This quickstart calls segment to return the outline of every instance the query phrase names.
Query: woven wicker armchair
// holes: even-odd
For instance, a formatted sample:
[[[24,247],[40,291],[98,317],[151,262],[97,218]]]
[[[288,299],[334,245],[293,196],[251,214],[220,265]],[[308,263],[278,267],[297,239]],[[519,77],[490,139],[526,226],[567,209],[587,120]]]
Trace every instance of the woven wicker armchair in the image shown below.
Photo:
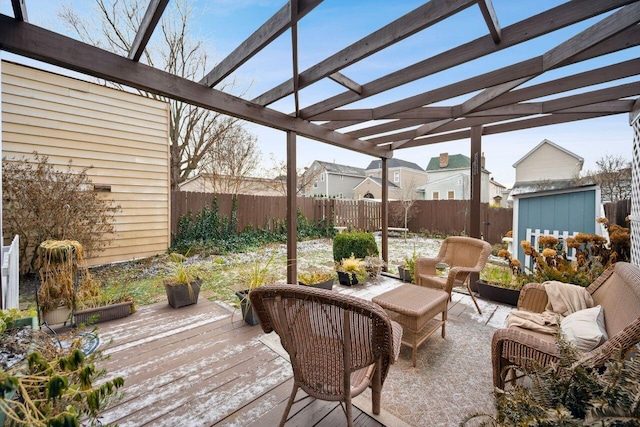
[[[296,285],[267,285],[252,290],[250,294],[251,302],[257,313],[263,330],[267,333],[274,331],[280,336],[281,343],[290,356],[294,377],[294,386],[280,424],[284,426],[299,387],[311,397],[323,400],[344,402],[343,407],[350,427],[352,423],[351,399],[365,390],[369,385],[372,389],[372,404],[374,413],[379,415],[381,388],[391,365],[398,357],[402,332],[401,326],[391,320],[381,307],[369,301],[325,290]]]
[[[597,348],[583,355],[588,358],[597,366],[602,366],[616,351],[629,349],[640,341],[640,268],[626,262],[619,262],[609,268],[587,288],[593,299],[595,304],[603,307],[606,331],[609,339]],[[558,360],[559,353],[554,336],[512,326],[495,332],[492,341],[493,382],[496,387],[504,388],[507,375],[511,372],[510,381],[516,378],[516,369],[521,368],[533,367],[534,361],[537,366],[545,366]],[[542,283],[529,283],[521,290],[517,309],[538,313],[544,311],[547,303],[547,294]]]
[[[444,239],[438,254],[435,258],[417,258],[415,265],[415,278],[418,285],[444,290],[451,294],[453,286],[459,286],[465,283],[479,314],[481,311],[474,296],[469,287],[468,278],[471,272],[479,273],[484,267],[491,251],[491,245],[487,242],[476,238],[456,236],[452,236]],[[439,262],[449,264],[450,269],[447,277],[440,277],[436,275],[436,266]]]

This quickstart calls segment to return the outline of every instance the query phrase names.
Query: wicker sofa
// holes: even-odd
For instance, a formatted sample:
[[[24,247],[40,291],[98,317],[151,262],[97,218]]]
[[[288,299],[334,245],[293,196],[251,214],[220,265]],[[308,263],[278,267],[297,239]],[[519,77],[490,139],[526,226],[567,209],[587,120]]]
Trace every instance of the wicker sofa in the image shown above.
[[[640,267],[624,262],[618,262],[609,268],[587,288],[593,299],[595,305],[601,305],[604,311],[606,332],[609,338],[602,345],[584,354],[597,366],[601,366],[619,350],[628,350],[640,341]],[[533,360],[540,366],[545,366],[558,360],[559,353],[555,336],[516,327],[511,327],[495,331],[492,341],[493,384],[499,388],[504,388],[507,375],[512,374],[511,378],[515,378],[515,369],[532,366]],[[522,289],[518,302],[517,310],[525,310],[539,314],[545,309],[548,300],[544,285],[537,283],[529,283]]]

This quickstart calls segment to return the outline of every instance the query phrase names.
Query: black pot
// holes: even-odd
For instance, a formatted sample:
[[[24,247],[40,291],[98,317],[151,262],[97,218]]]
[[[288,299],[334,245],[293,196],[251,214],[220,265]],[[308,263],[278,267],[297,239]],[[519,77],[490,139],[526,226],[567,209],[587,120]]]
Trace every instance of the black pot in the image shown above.
[[[259,325],[259,319],[257,314],[251,304],[249,296],[249,290],[237,291],[236,295],[240,300],[242,316],[246,323],[251,326]]]
[[[510,289],[490,284],[482,280],[476,281],[478,291],[481,297],[514,306],[517,306],[518,299],[520,294],[520,290]]]
[[[299,282],[299,285],[308,286],[321,289],[332,290],[334,281],[334,279],[331,279],[326,281],[308,285],[301,282]]]
[[[346,286],[350,286],[358,284],[358,281],[355,273],[340,272],[339,270],[338,275],[339,283],[342,285]]]
[[[402,281],[411,283],[412,279],[410,270],[401,266],[398,267],[399,272],[399,276]]]
[[[202,280],[198,278],[191,283],[191,288],[192,292],[189,291],[188,285],[184,284],[174,285],[167,282],[164,283],[166,293],[168,300],[170,306],[176,308],[197,303],[198,297],[202,282]]]

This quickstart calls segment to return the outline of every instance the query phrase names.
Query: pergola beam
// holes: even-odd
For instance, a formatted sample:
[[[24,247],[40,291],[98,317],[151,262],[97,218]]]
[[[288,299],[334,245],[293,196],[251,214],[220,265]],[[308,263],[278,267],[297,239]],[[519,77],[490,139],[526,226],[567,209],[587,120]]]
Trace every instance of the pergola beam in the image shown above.
[[[15,19],[19,21],[28,22],[28,18],[26,5],[25,0],[11,0],[13,10]]]
[[[361,94],[362,92],[362,86],[346,76],[341,73],[337,72],[330,75],[329,74],[329,78],[335,82],[356,93]]]
[[[142,64],[33,25],[19,22],[7,16],[0,15],[0,49],[20,55],[97,77],[170,98],[284,131],[294,131],[303,136],[376,157],[388,157],[392,155],[388,150],[379,148],[360,140],[259,105],[243,99],[202,85],[184,78]]]
[[[363,85],[363,92],[367,96],[359,96],[351,92],[342,93],[305,108],[301,112],[301,118],[313,118],[317,115],[419,79],[521,43],[609,11],[633,2],[633,0],[611,0],[604,2],[600,0],[582,0],[578,2],[568,2],[502,29],[500,43],[496,45],[491,37],[487,35],[465,44],[429,58]]]
[[[245,40],[240,45],[209,72],[200,82],[200,83],[212,88],[254,56],[295,24],[297,20],[301,19],[323,1],[321,0],[292,0],[297,11],[295,20],[291,19],[292,10],[290,1],[278,11],[257,30]]]
[[[484,19],[488,27],[490,33],[493,39],[494,43],[498,44],[501,40],[501,31],[497,16],[493,7],[491,0],[478,0],[478,5],[480,9]]]
[[[450,16],[473,5],[476,0],[432,0],[384,27],[374,32],[321,62],[304,71],[300,75],[300,90],[338,71],[418,32],[445,19]],[[293,90],[292,80],[288,80],[254,99],[255,102],[261,105],[268,105],[291,94]]]
[[[169,1],[170,0],[150,0],[149,5],[140,25],[128,54],[128,58],[134,61],[139,61],[147,45],[149,40],[155,29]]]

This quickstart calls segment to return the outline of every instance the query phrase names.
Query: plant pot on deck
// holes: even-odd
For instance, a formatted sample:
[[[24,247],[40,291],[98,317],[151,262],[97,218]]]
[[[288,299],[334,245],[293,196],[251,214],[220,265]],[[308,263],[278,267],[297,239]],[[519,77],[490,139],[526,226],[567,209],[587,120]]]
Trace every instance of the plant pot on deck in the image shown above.
[[[503,303],[514,306],[517,306],[518,299],[520,294],[520,290],[512,289],[507,288],[490,284],[482,280],[478,280],[476,283],[478,291],[481,297],[494,301]]]
[[[87,309],[74,312],[74,324],[85,324],[89,322],[96,323],[112,320],[129,316],[131,312],[133,301],[125,302]]]
[[[202,282],[202,279],[197,278],[189,284],[173,284],[165,279],[164,285],[168,300],[170,306],[176,308],[197,303],[198,297]]]
[[[259,319],[254,309],[251,304],[249,297],[249,290],[237,291],[236,295],[240,300],[242,316],[246,323],[251,326],[259,325]]]
[[[355,273],[351,273],[338,271],[338,275],[339,283],[342,285],[346,286],[350,286],[358,284],[358,281]]]
[[[410,269],[400,266],[398,268],[399,273],[399,277],[403,282],[407,282],[411,283],[412,279]]]
[[[71,313],[71,309],[65,305],[64,305],[43,313],[42,316],[43,321],[48,325],[64,324],[68,321]]]

